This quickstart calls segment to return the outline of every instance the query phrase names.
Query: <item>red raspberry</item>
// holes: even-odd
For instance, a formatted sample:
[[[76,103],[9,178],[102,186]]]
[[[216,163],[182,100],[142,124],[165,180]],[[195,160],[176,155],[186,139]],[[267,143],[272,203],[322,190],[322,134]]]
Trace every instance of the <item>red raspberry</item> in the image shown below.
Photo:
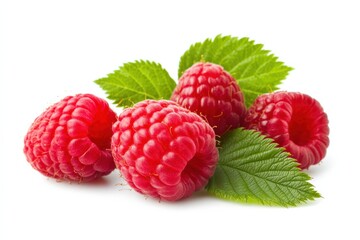
[[[205,63],[201,62],[194,65],[187,70],[185,72],[179,80],[178,84],[173,93],[171,99],[176,102],[181,106],[195,112],[204,118],[214,129],[216,134],[220,136],[229,130],[240,127],[244,116],[246,112],[246,108],[244,102],[244,97],[235,79],[220,66],[212,63]]]
[[[194,192],[204,187],[214,172],[218,159],[218,152],[216,146],[215,134],[212,128],[202,118],[195,114],[171,101],[161,100],[145,100],[124,111],[119,117],[118,121],[113,125],[112,150],[116,165],[120,170],[123,176],[130,186],[140,193],[164,200],[173,201],[190,196]]]
[[[80,94],[73,96],[69,96],[50,107],[38,117],[34,121],[25,137],[25,141],[24,152],[29,163],[37,170],[46,176],[62,180],[79,181],[77,182],[89,181],[110,173],[115,167],[110,149],[112,132],[112,125],[116,120],[116,115],[109,107],[108,103],[104,100],[90,94]]]
[[[285,92],[281,91],[276,93],[265,94],[258,97],[248,111],[245,121],[248,128],[257,130],[274,139],[280,146],[285,147],[300,164],[300,168],[307,169],[311,165],[317,164],[324,158],[329,142],[329,133],[328,120],[327,116],[319,102],[305,94],[293,92]]]

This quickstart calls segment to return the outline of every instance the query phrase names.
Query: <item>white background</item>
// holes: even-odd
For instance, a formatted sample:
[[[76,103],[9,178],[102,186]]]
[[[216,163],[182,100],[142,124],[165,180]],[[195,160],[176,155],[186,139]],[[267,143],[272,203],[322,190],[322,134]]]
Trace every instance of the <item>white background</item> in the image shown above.
[[[359,36],[360,10],[355,1],[208,1],[77,1],[1,0],[0,5],[0,99],[0,239],[141,239],[327,239],[359,239],[359,138],[359,93],[360,40]],[[152,60],[160,63],[176,79],[179,58],[191,44],[219,34],[248,37],[263,45],[288,65],[294,67],[281,89],[304,92],[319,100],[330,118],[331,142],[326,158],[317,166],[312,167],[308,172],[313,178],[312,182],[323,198],[295,208],[270,207],[229,202],[198,193],[186,200],[174,203],[160,202],[145,197],[129,189],[120,178],[117,171],[91,184],[71,184],[46,178],[34,170],[27,162],[22,151],[23,139],[30,124],[45,108],[66,96],[78,93],[92,93],[105,98],[105,93],[92,81],[105,76],[126,62],[142,59]]]

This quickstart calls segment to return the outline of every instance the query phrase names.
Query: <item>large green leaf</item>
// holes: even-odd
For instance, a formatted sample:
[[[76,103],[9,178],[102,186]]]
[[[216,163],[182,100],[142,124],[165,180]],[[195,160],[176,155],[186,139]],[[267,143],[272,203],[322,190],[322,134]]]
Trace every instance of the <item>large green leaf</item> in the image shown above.
[[[183,55],[180,60],[178,74],[180,78],[183,73],[194,64],[201,61],[210,62],[221,65],[227,71],[236,79],[244,94],[245,102],[248,107],[252,104],[256,97],[264,93],[271,92],[278,89],[278,86],[292,68],[285,65],[281,62],[272,54],[268,50],[264,50],[262,44],[256,44],[247,38],[240,38],[235,37],[218,35],[213,39],[207,39],[203,42],[199,42],[192,45]]]
[[[314,190],[313,185],[309,183],[310,177],[299,169],[296,161],[288,156],[290,155],[283,148],[279,148],[271,139],[265,137],[258,132],[252,130],[236,129],[228,133],[222,137],[219,149],[220,158],[214,175],[210,180],[206,188],[207,191],[221,198],[238,201],[255,202],[272,205],[272,204],[286,206],[296,205],[300,203],[320,197],[320,194]]]
[[[108,98],[114,101],[117,106],[129,107],[138,102],[147,99],[169,99],[176,84],[165,69],[162,68],[160,64],[148,61],[138,61],[126,63],[117,70],[110,74],[106,78],[102,78],[95,81],[101,88],[105,90],[108,95]]]

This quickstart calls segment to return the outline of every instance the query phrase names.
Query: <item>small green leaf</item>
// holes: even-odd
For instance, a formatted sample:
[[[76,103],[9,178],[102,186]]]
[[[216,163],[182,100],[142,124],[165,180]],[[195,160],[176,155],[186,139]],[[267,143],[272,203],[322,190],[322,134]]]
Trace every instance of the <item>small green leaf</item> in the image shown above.
[[[206,187],[207,191],[216,196],[221,198],[238,201],[253,202],[259,202],[263,204],[287,206],[294,206],[303,202],[320,197],[319,193],[315,191],[313,185],[307,181],[312,179],[305,173],[300,170],[296,161],[288,156],[290,155],[278,146],[270,139],[253,130],[245,130],[240,128],[229,132],[222,137],[219,149],[220,158],[214,175],[210,180]]]
[[[106,78],[102,78],[94,81],[108,94],[108,98],[114,101],[117,106],[128,107],[140,101],[147,99],[169,99],[176,84],[165,69],[163,69],[161,65],[150,61],[138,61],[126,63],[117,70],[109,74]]]
[[[277,90],[278,86],[292,68],[284,65],[284,63],[278,61],[276,57],[267,50],[264,50],[262,44],[256,44],[247,38],[240,39],[235,37],[218,35],[213,39],[207,39],[203,42],[199,42],[192,45],[183,55],[180,60],[178,73],[179,79],[185,71],[194,64],[201,61],[210,62],[221,65],[227,71],[236,79],[244,94],[246,106],[248,107],[252,104],[256,97],[264,93],[271,92]]]

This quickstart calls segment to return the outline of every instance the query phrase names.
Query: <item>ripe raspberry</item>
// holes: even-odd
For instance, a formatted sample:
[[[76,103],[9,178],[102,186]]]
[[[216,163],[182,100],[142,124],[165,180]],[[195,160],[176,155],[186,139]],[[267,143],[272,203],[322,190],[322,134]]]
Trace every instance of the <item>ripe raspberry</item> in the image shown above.
[[[215,134],[212,128],[202,118],[197,115],[171,101],[161,100],[145,100],[127,109],[119,116],[119,120],[113,125],[112,150],[116,166],[120,169],[121,173],[130,186],[140,193],[164,200],[173,201],[190,196],[194,192],[204,187],[214,172],[218,159],[218,152],[216,146]]]
[[[307,169],[311,165],[317,164],[324,158],[329,142],[329,133],[328,120],[327,116],[319,102],[305,94],[293,92],[285,92],[281,91],[276,93],[265,94],[258,97],[248,111],[245,121],[248,128],[257,130],[274,139],[280,146],[285,147],[300,164],[300,168]]]
[[[112,125],[116,120],[116,115],[109,107],[108,103],[104,100],[90,94],[80,94],[73,96],[69,96],[50,107],[38,117],[34,121],[25,137],[25,141],[24,152],[29,163],[37,170],[46,176],[62,180],[79,181],[77,182],[89,181],[110,173],[115,167],[110,149],[112,132]]]
[[[181,106],[195,112],[201,116],[214,128],[216,135],[220,136],[229,130],[240,127],[244,116],[246,112],[246,108],[244,102],[244,98],[239,86],[234,78],[220,66],[212,63],[203,63],[201,62],[194,65],[187,70],[185,72],[179,80],[178,84],[173,93],[171,99],[176,102]]]

